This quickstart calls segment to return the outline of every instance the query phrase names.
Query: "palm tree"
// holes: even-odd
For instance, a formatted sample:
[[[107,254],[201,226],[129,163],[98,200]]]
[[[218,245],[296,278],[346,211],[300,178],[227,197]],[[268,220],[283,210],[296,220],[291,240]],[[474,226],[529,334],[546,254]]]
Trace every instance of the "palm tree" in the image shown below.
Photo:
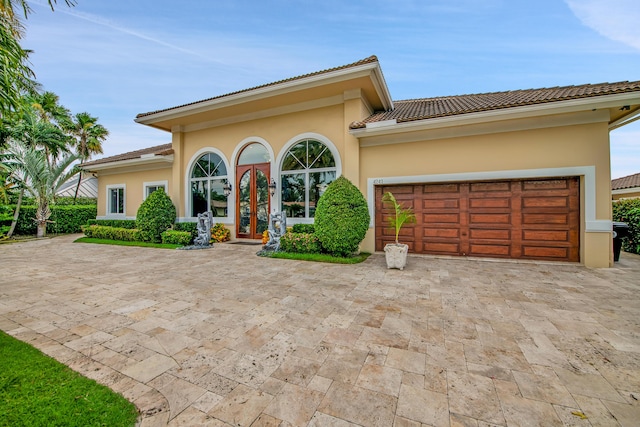
[[[88,112],[82,112],[75,115],[72,119],[72,124],[69,130],[76,140],[75,149],[80,161],[80,169],[83,163],[90,159],[93,154],[99,154],[103,153],[102,142],[105,141],[109,133],[105,127],[97,123],[99,118],[91,116]],[[74,201],[76,200],[82,180],[82,173],[80,173],[77,184],[74,196]]]
[[[20,189],[20,194],[12,227],[8,234],[10,236],[15,226],[23,194],[26,192],[34,197],[36,201],[36,211],[35,220],[37,224],[37,237],[44,237],[46,233],[46,227],[51,215],[50,205],[53,201],[57,190],[78,172],[77,168],[71,166],[78,158],[77,154],[67,153],[59,160],[50,165],[43,149],[12,141],[7,151],[2,155],[1,164],[3,168],[8,174],[7,179],[14,183],[16,187]]]
[[[27,0],[0,0],[0,119],[9,112],[20,108],[19,99],[26,93],[34,92],[38,86],[34,79],[35,75],[28,65],[28,56],[30,51],[24,49],[19,45],[24,33],[24,28],[17,10],[22,8],[22,13],[26,19],[31,12]],[[53,11],[58,0],[48,0],[49,5]],[[76,0],[64,0],[69,7],[76,5]]]

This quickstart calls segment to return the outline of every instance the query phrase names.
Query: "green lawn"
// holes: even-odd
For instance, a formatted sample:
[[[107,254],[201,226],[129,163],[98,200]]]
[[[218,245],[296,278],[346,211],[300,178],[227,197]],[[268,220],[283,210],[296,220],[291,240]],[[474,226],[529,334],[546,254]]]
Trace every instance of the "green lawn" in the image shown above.
[[[151,247],[155,248],[174,249],[181,247],[182,245],[175,244],[157,243],[144,242],[130,241],[125,241],[105,239],[93,238],[86,237],[82,237],[75,240],[74,243],[86,243],[103,244],[123,246]]]
[[[45,355],[38,350],[0,331],[0,426],[110,426],[134,426],[138,415],[135,406],[120,395],[94,381],[82,376],[64,365]]]
[[[260,255],[267,257],[283,259],[288,259],[319,262],[347,264],[356,264],[364,261],[372,254],[363,252],[352,257],[336,257],[331,255],[325,254],[289,253],[291,252],[261,252]]]

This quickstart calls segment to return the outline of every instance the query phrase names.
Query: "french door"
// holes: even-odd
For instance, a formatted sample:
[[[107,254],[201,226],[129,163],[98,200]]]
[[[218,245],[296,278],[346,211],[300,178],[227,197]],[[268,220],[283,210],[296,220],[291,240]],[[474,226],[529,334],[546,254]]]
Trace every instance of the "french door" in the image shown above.
[[[236,233],[238,238],[259,239],[262,237],[262,233],[268,228],[268,223],[270,207],[269,195],[270,163],[257,163],[259,164],[238,165],[236,169],[236,187],[237,191],[236,204]]]

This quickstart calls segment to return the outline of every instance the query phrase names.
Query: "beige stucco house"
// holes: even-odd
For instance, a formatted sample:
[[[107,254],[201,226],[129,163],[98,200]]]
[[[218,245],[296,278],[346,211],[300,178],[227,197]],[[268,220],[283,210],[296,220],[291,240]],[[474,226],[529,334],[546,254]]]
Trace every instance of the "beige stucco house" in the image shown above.
[[[393,101],[376,56],[353,63],[171,108],[139,114],[135,121],[170,133],[172,143],[89,162],[83,166],[99,179],[98,218],[134,218],[141,202],[153,189],[164,186],[177,208],[179,221],[194,221],[197,213],[211,208],[217,221],[228,225],[234,238],[257,239],[267,224],[268,212],[286,210],[289,224],[313,222],[316,203],[327,184],[341,174],[359,187],[368,201],[372,220],[362,250],[377,251],[394,238],[383,222],[388,212],[381,202],[382,193],[392,191],[396,198],[415,209],[418,222],[404,230],[400,239],[415,253],[571,261],[599,268],[612,265],[612,241],[609,132],[640,115],[640,81],[525,90],[398,101]]]
[[[638,173],[611,180],[612,198],[613,200],[628,199],[635,199],[640,198],[640,173]]]

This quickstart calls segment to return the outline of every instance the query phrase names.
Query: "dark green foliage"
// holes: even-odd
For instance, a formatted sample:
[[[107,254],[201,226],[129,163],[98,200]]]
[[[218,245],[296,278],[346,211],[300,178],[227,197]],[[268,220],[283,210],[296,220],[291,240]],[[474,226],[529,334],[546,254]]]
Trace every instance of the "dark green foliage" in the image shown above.
[[[94,238],[127,241],[142,241],[141,232],[137,229],[133,229],[95,225],[82,226],[82,230],[87,237]]]
[[[191,235],[191,241],[193,241],[197,236],[197,223],[195,222],[178,222],[173,225],[173,230],[189,232]]]
[[[80,227],[96,217],[97,211],[96,205],[50,205],[52,213],[49,219],[52,222],[47,225],[47,232],[54,234],[78,233],[82,231]],[[36,210],[36,206],[29,206],[21,205],[20,212],[14,234],[19,235],[27,235],[36,234],[36,224],[35,220]],[[9,208],[13,211],[16,207],[9,204]]]
[[[89,225],[98,225],[111,227],[115,227],[132,229],[136,228],[136,220],[126,220],[104,219],[91,219],[86,223]]]
[[[292,232],[295,233],[306,233],[313,234],[315,231],[315,225],[313,224],[294,224],[292,228]]]
[[[302,233],[288,232],[280,238],[280,250],[293,253],[319,253],[322,251],[322,247],[317,237],[311,233]]]
[[[13,217],[13,210],[8,206],[4,205],[0,205],[0,239],[4,237],[9,230]]]
[[[315,233],[325,251],[335,256],[348,256],[356,252],[369,227],[370,217],[366,201],[360,190],[344,177],[340,176],[328,186],[323,196],[319,199],[315,215]]]
[[[168,195],[165,192],[163,188],[162,187],[150,194],[140,206],[137,212],[136,219],[136,227],[141,231],[142,240],[157,243],[161,243],[161,234],[172,227],[176,218],[176,209]]]
[[[186,231],[167,230],[161,234],[162,243],[169,244],[176,244],[180,245],[185,246],[189,245],[192,240],[192,236],[190,232]]]
[[[623,249],[628,252],[640,254],[640,199],[626,199],[613,202],[613,221],[626,222],[629,226],[629,237],[623,240]]]

